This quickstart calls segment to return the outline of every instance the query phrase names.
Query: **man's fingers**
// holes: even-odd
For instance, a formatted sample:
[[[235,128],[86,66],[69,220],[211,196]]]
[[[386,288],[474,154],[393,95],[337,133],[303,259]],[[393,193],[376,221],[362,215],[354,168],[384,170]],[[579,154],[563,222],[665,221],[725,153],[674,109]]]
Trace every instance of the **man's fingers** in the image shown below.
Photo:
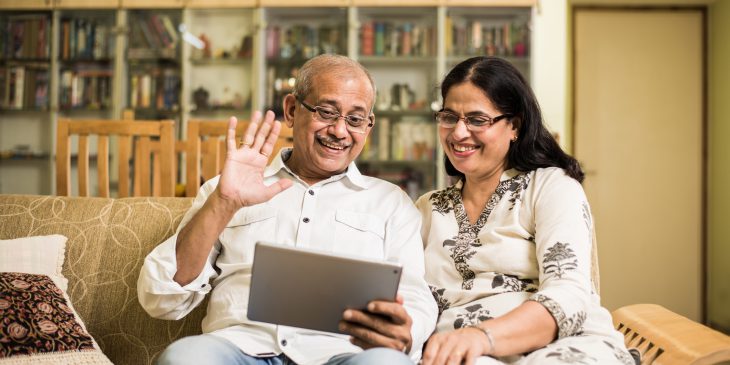
[[[237,148],[236,133],[237,118],[233,116],[229,118],[226,140],[228,151],[233,151]]]
[[[242,138],[242,144],[245,146],[252,146],[254,142],[256,133],[258,128],[259,122],[263,114],[259,111],[255,111],[252,115],[251,120]]]
[[[384,301],[373,301],[368,304],[368,310],[369,312],[385,316],[391,319],[394,324],[398,325],[407,324],[410,318],[401,303],[397,303]]]
[[[397,339],[388,337],[369,328],[352,323],[344,321],[340,323],[340,330],[349,334],[358,342],[358,346],[365,348],[374,347],[387,347],[399,350],[402,350],[404,344]]]
[[[268,157],[273,153],[277,152],[279,151],[273,151],[275,145],[279,134],[282,127],[281,122],[277,121],[274,121],[270,132],[266,138],[265,142],[261,148],[260,153]]]
[[[274,122],[274,113],[268,110],[263,119],[259,124],[258,130],[255,136],[253,144],[251,148],[255,151],[261,151],[264,144],[272,129],[272,126]]]
[[[269,186],[265,189],[266,200],[270,199],[274,196],[287,189],[291,187],[293,183],[291,180],[285,179],[281,179]]]

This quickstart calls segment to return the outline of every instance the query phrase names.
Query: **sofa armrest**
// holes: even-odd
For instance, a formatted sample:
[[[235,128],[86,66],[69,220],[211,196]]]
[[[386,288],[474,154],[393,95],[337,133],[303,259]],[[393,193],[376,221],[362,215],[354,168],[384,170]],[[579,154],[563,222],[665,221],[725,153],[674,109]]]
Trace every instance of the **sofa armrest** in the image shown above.
[[[622,307],[612,312],[614,325],[624,336],[627,347],[637,349],[642,353],[641,364],[712,364],[730,360],[730,337],[722,333],[677,314],[659,305],[653,304],[636,304]]]

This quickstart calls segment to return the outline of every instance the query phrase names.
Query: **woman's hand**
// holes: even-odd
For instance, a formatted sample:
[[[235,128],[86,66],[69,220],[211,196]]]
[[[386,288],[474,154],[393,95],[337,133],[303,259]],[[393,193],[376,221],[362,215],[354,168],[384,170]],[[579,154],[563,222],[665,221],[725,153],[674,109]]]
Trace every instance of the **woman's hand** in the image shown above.
[[[281,127],[281,123],[274,120],[274,113],[269,110],[263,118],[261,112],[257,111],[254,114],[241,142],[235,140],[237,118],[230,117],[226,141],[227,145],[227,152],[226,159],[219,181],[217,192],[222,200],[232,204],[235,209],[268,201],[274,196],[292,185],[291,181],[287,179],[282,179],[269,186],[263,184],[263,173],[278,137]]]
[[[432,335],[427,342],[427,345],[424,351],[421,364],[424,365],[439,365],[443,364],[452,365],[473,365],[478,357],[487,354],[492,351],[489,345],[489,341],[481,330],[471,327],[466,327],[451,332],[439,333]]]

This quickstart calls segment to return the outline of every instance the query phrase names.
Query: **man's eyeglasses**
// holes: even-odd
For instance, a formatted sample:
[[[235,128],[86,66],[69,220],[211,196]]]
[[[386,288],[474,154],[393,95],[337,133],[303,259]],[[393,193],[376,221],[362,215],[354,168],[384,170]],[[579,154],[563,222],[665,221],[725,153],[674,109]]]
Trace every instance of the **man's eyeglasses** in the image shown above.
[[[435,119],[441,127],[450,129],[455,128],[459,121],[463,119],[465,122],[467,129],[471,131],[481,131],[504,119],[509,119],[513,117],[511,114],[503,114],[492,118],[486,115],[474,115],[462,117],[453,113],[446,111],[440,111],[435,113]]]
[[[336,110],[331,108],[320,106],[312,106],[303,101],[303,100],[299,95],[295,95],[296,100],[300,102],[305,108],[311,112],[316,113],[317,120],[330,126],[336,124],[339,118],[343,118],[346,123],[346,127],[348,131],[362,134],[366,133],[368,129],[374,125],[372,118],[359,115],[342,115]]]

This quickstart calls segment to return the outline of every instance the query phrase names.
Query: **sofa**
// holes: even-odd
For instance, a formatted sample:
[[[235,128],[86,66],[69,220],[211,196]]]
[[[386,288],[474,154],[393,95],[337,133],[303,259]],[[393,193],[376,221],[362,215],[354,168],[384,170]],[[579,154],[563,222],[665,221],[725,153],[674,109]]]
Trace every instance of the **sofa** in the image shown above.
[[[165,321],[151,318],[138,303],[136,291],[137,278],[145,257],[157,244],[173,234],[183,215],[192,204],[192,198],[91,198],[15,195],[0,195],[0,240],[20,237],[59,234],[67,237],[63,274],[68,280],[67,294],[89,333],[109,360],[118,365],[153,364],[157,356],[168,344],[181,337],[200,333],[206,305],[202,305],[181,321]]]
[[[90,198],[20,195],[0,195],[0,240],[59,234],[67,237],[62,274],[68,280],[67,293],[73,306],[88,332],[108,360],[118,365],[135,364],[152,364],[163,349],[170,343],[179,338],[200,333],[200,324],[205,312],[206,302],[180,321],[164,321],[150,318],[137,302],[136,283],[140,268],[146,255],[159,243],[174,233],[183,215],[192,203],[192,198]],[[643,355],[643,364],[707,364],[730,360],[730,337],[653,304],[638,304],[617,309],[613,314],[616,326],[626,337],[626,343]],[[90,360],[85,363],[109,363],[103,360]]]

